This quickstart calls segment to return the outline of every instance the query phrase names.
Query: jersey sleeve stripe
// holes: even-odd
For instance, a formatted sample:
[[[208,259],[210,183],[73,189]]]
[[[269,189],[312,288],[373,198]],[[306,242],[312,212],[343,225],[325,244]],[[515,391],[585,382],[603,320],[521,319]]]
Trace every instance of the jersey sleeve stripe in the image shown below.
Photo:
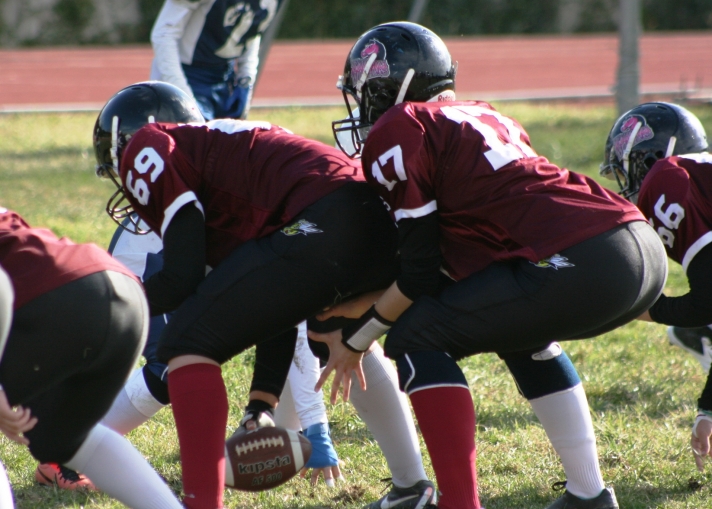
[[[690,246],[687,250],[682,261],[682,266],[685,273],[687,273],[687,269],[692,260],[696,254],[704,248],[708,244],[712,243],[712,232],[708,232],[701,237]]]
[[[395,211],[394,214],[395,220],[398,221],[404,218],[416,218],[425,216],[437,210],[437,204],[435,200],[434,200],[418,208],[414,209],[400,209]]]
[[[179,209],[188,203],[194,202],[196,207],[200,210],[204,217],[205,215],[204,210],[193,191],[187,191],[176,198],[164,211],[164,218],[161,227],[161,238],[164,235],[166,230],[172,219]]]

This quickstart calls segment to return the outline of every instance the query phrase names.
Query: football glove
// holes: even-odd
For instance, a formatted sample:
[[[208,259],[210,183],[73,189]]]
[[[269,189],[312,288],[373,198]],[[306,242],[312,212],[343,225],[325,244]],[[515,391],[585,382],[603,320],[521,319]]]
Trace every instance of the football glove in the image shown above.
[[[304,435],[308,438],[312,446],[312,453],[308,461],[305,465],[305,468],[324,468],[330,466],[334,466],[338,465],[338,457],[333,445],[330,435],[328,423],[318,423],[310,426],[304,431]]]

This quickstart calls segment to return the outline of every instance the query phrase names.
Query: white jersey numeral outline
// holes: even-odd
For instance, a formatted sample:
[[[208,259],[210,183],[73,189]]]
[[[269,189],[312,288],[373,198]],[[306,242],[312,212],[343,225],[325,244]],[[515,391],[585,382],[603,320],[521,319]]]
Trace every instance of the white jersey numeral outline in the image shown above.
[[[379,156],[377,160],[373,162],[371,169],[374,177],[381,184],[391,191],[398,181],[396,180],[390,181],[386,179],[382,172],[382,169],[386,164],[392,158],[394,167],[398,180],[403,181],[408,180],[403,162],[402,150],[400,145],[397,145],[389,149]]]
[[[664,211],[663,208],[665,204],[665,194],[662,194],[659,198],[654,207],[655,216],[665,225],[658,228],[657,232],[663,243],[673,249],[675,238],[674,230],[678,229],[681,222],[685,216],[685,209],[678,203],[670,203]]]
[[[228,59],[242,55],[245,50],[245,43],[241,42],[245,35],[252,27],[255,13],[252,9],[250,4],[246,2],[239,2],[234,6],[226,10],[223,22],[223,26],[228,27],[234,24],[237,18],[241,16],[239,23],[233,29],[230,35],[222,46],[215,51],[215,55]],[[260,9],[267,10],[267,15],[257,29],[258,34],[262,32],[275,16],[278,5],[277,0],[260,0]]]
[[[165,162],[153,147],[145,146],[134,159],[134,169],[141,175],[149,174],[150,181],[153,183],[164,172]],[[134,180],[133,171],[128,171],[126,178],[126,188],[137,200],[142,205],[147,205],[150,197],[150,191],[146,182],[143,178],[138,177]]]
[[[470,125],[482,135],[489,149],[483,153],[495,172],[496,171],[514,161],[527,157],[537,157],[536,152],[521,139],[521,131],[510,118],[506,117],[495,111],[479,106],[447,106],[440,109],[448,119],[460,124],[464,122]],[[494,119],[508,131],[508,141],[502,141],[502,133],[481,120],[483,116],[490,117]]]

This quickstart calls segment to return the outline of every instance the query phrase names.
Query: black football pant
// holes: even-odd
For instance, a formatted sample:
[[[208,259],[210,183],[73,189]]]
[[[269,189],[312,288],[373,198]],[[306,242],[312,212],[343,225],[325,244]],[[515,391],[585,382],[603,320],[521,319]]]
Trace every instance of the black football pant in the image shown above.
[[[23,405],[39,420],[34,428],[24,435],[30,440],[29,450],[39,462],[65,463],[73,457],[90,431],[108,411],[138,359],[146,338],[148,322],[148,310],[143,290],[139,282],[121,273],[102,271],[79,279],[39,296],[15,311],[10,333],[0,367],[0,381],[11,405]]]
[[[159,360],[165,362],[179,355],[194,354],[210,358],[222,364],[253,345],[257,345],[255,371],[251,390],[261,390],[280,397],[294,353],[297,325],[330,305],[358,294],[387,287],[395,280],[398,269],[396,228],[379,197],[364,183],[349,183],[308,207],[284,228],[265,237],[247,242],[236,249],[209,274],[194,293],[173,314],[160,339],[158,352]]]
[[[667,260],[663,246],[657,234],[646,222],[638,221],[625,224],[561,251],[559,258],[546,263],[534,264],[524,259],[494,264],[448,287],[437,298],[423,297],[417,300],[398,320],[389,332],[385,345],[386,355],[395,359],[407,353],[421,351],[444,351],[456,359],[483,352],[505,353],[540,350],[553,341],[590,338],[612,330],[634,319],[650,307],[662,292],[667,276]]]

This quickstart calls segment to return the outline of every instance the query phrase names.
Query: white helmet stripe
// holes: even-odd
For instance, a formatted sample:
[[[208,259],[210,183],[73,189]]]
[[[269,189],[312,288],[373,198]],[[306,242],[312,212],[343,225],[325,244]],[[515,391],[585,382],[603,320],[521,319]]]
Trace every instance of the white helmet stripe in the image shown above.
[[[669,140],[666,152],[664,157],[669,157],[673,154],[677,139],[675,136],[671,136]]]
[[[639,120],[634,127],[631,134],[622,157],[623,167],[626,174],[626,179],[630,178],[629,177],[629,157],[636,138],[638,132],[643,125]]]
[[[119,119],[115,114],[112,118],[112,122],[111,143],[110,153],[112,160],[112,164],[114,171],[117,176],[119,175],[118,160],[118,141]]]
[[[399,91],[398,95],[394,104],[398,104],[402,103],[406,94],[411,81],[415,73],[414,69],[410,68],[407,72]]]
[[[356,92],[360,94],[362,88],[365,83],[371,68],[377,57],[376,52],[370,55],[368,60],[365,65],[362,73],[359,77],[358,81],[356,83],[355,88]]]

